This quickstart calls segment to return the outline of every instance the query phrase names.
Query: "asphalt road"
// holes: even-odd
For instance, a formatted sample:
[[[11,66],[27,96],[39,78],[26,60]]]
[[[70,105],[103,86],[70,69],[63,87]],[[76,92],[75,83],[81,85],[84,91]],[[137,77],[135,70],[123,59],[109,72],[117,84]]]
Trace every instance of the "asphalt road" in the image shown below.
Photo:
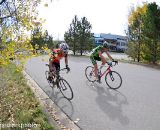
[[[57,104],[73,121],[77,121],[77,125],[84,130],[160,130],[160,70],[155,69],[133,64],[124,63],[120,63],[112,69],[120,73],[123,79],[122,87],[116,91],[109,89],[103,79],[102,84],[94,83],[89,83],[86,78],[84,72],[87,65],[91,65],[90,60],[84,57],[69,57],[69,65],[72,71],[68,74],[62,73],[63,77],[69,82],[73,90],[74,94],[74,99],[71,101],[66,100],[56,88],[52,89],[48,84],[45,78],[45,71],[49,69],[45,65],[48,59],[40,57],[30,59],[26,64],[26,71],[40,86]],[[64,60],[61,61],[61,67],[64,67]]]

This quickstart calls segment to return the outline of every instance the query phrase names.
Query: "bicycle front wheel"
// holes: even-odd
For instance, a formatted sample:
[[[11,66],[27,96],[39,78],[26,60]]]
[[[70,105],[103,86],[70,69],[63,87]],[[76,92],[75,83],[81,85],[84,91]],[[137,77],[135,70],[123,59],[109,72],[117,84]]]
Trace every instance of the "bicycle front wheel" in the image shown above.
[[[109,87],[109,88],[113,89],[117,89],[121,87],[122,83],[122,79],[120,74],[115,71],[111,71],[107,73],[105,77],[105,81],[106,83]]]
[[[85,75],[87,79],[91,82],[94,82],[95,80],[94,67],[93,66],[90,66],[86,67],[85,71]]]
[[[71,100],[73,99],[73,92],[71,87],[68,82],[64,79],[59,79],[59,86],[58,86],[61,92],[66,99]]]

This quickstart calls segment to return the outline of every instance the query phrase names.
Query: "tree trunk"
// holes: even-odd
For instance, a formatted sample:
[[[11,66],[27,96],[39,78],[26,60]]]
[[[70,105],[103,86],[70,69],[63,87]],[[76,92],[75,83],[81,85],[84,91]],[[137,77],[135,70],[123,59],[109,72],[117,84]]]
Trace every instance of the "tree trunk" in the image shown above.
[[[73,50],[74,56],[75,54],[75,46]]]
[[[75,50],[76,52],[75,45],[75,41],[73,44],[73,52],[75,56]]]
[[[82,49],[80,51],[82,57],[83,52]]]
[[[138,52],[137,61],[140,62],[140,42],[138,42]]]
[[[155,40],[154,44],[153,55],[153,62],[152,60],[153,64],[156,64],[157,60],[157,42]]]
[[[82,44],[83,43],[80,43],[80,53],[81,57],[83,53],[82,47],[83,49]]]

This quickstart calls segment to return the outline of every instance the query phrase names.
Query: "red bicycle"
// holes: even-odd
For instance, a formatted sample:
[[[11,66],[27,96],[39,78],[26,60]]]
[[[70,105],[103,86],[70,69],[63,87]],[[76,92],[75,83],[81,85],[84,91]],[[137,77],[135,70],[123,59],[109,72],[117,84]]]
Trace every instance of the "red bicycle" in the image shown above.
[[[122,83],[122,79],[121,75],[117,72],[116,71],[112,71],[111,68],[112,67],[118,64],[118,62],[116,61],[112,61],[114,62],[107,62],[108,66],[100,66],[98,70],[98,79],[99,81],[97,82],[101,82],[101,78],[105,75],[105,80],[106,84],[110,87],[109,88],[113,89],[117,89],[121,87]],[[92,66],[87,66],[85,70],[85,74],[87,79],[91,82],[95,82],[96,81],[95,78],[94,67]],[[106,67],[106,68],[103,72],[102,69],[103,68]]]

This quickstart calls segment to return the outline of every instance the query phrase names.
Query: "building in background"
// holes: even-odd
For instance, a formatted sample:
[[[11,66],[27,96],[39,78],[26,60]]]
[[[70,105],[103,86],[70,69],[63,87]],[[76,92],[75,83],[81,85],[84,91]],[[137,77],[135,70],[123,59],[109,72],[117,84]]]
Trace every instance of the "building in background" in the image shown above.
[[[100,45],[105,41],[107,41],[109,43],[109,47],[111,51],[124,52],[127,48],[127,42],[128,44],[127,39],[127,38],[128,37],[124,36],[109,34],[102,33],[98,34],[94,34],[94,38],[95,42],[96,45]]]

